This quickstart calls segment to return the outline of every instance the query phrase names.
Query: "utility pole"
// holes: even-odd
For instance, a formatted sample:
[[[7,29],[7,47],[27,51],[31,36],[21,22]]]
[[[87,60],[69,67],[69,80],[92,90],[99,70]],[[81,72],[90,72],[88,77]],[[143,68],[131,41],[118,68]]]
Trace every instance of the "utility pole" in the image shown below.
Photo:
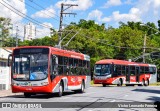
[[[145,55],[146,43],[146,33],[144,37],[144,38],[143,51],[143,63],[145,63]]]
[[[18,45],[18,26],[16,26],[16,48]]]
[[[3,43],[2,39],[3,41],[2,37],[3,37],[2,33],[3,31],[1,27],[0,28],[0,46],[1,48],[3,46],[2,41]]]
[[[71,14],[75,16],[77,14],[75,13],[71,13],[63,12],[68,9],[70,9],[68,8],[75,6],[79,6],[76,4],[63,4],[62,2],[61,6],[60,19],[59,32],[59,38],[58,47],[61,48],[61,44],[62,34],[62,27],[63,17],[64,13],[66,16],[67,14],[71,15]],[[67,8],[64,8],[65,7]]]

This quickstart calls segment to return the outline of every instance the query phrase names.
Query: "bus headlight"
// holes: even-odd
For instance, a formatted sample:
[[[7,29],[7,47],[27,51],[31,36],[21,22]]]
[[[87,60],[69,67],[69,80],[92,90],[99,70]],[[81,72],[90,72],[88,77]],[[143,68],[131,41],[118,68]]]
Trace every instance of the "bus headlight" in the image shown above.
[[[19,86],[19,84],[17,83],[12,83],[13,86]]]
[[[46,86],[44,85],[48,85],[48,82],[42,82],[41,85]]]

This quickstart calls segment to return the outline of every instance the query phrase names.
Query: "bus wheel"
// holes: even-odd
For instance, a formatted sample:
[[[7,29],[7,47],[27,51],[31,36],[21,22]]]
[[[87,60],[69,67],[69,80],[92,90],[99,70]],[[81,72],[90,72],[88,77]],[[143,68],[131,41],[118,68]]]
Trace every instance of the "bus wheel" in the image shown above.
[[[143,78],[142,82],[142,86],[145,86],[145,80]]]
[[[29,93],[24,93],[24,97],[27,98],[31,97],[31,94]]]
[[[80,93],[84,93],[85,86],[84,81],[82,81],[81,88],[79,91]]]
[[[106,88],[106,84],[102,84],[104,88],[105,86]]]
[[[119,79],[117,86],[122,86],[123,82],[122,84],[122,79]]]
[[[58,97],[61,97],[63,94],[63,87],[62,82],[60,82],[59,87]]]
[[[145,84],[145,86],[149,86],[149,81],[148,78]]]

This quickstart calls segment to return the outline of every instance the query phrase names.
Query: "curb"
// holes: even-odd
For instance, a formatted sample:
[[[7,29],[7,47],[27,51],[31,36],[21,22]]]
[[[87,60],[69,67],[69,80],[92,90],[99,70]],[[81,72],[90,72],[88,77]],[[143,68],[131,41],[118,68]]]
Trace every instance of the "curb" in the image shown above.
[[[0,91],[0,97],[4,97],[17,95],[22,95],[22,93],[12,93],[12,91],[10,90],[2,90],[4,91]]]
[[[89,85],[92,87],[102,86],[102,84],[91,84],[93,85]]]

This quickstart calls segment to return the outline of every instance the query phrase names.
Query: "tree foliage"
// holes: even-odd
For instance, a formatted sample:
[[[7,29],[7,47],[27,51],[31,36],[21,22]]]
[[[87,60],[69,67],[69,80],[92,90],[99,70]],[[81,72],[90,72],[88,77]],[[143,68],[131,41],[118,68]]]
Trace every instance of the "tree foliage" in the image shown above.
[[[120,24],[118,28],[114,28],[111,26],[107,28],[105,28],[105,23],[101,24],[96,24],[93,20],[89,20],[87,21],[83,19],[82,19],[77,23],[72,23],[65,28],[63,34],[62,33],[62,38],[66,36],[67,36],[64,40],[63,40],[61,45],[66,49],[74,50],[83,53],[87,54],[91,56],[91,66],[93,66],[95,62],[101,59],[106,59],[110,58],[117,59],[121,59],[126,60],[134,58],[138,56],[142,55],[144,38],[145,34],[147,35],[146,46],[146,53],[150,53],[157,50],[160,46],[160,34],[155,33],[160,27],[160,19],[158,22],[158,29],[154,23],[148,22],[145,26],[144,24],[143,26],[141,22],[129,22],[125,23],[121,22],[118,24]],[[50,37],[38,38],[31,41],[25,40],[27,41],[23,41],[19,40],[19,46],[34,46],[34,45],[38,46],[42,45],[49,46],[54,46],[58,44],[58,33],[55,32],[55,30],[51,29],[53,33]],[[160,62],[159,58],[158,60],[149,61],[151,60],[145,60],[151,63],[154,63],[158,65]],[[67,47],[64,47],[67,43],[78,31],[78,33],[71,41]],[[15,41],[14,39],[8,39],[8,42]],[[72,30],[72,33],[68,34],[67,30]],[[10,46],[12,44],[6,44],[6,46]]]
[[[11,22],[10,24],[11,19],[7,18],[0,17],[0,39],[2,42],[1,41],[1,46],[7,46],[5,41],[9,38],[9,32],[11,28]],[[3,42],[4,42],[4,43],[3,44]]]

